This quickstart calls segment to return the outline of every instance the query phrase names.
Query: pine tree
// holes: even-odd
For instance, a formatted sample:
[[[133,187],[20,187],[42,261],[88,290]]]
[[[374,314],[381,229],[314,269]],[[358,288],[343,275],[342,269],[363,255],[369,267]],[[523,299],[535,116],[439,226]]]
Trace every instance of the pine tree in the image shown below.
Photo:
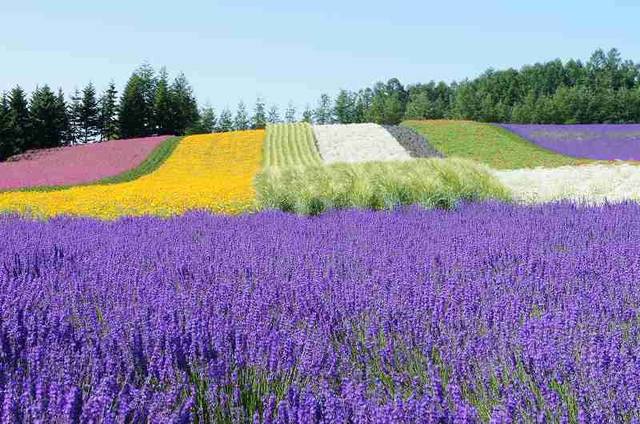
[[[146,120],[146,111],[145,98],[140,78],[135,72],[130,78],[127,83],[121,98],[119,109],[119,134],[121,138],[128,138],[144,136],[147,131]]]
[[[322,94],[319,101],[316,109],[314,112],[314,119],[317,124],[321,125],[325,124],[329,124],[333,122],[331,103],[330,97],[326,94]]]
[[[256,101],[253,118],[253,125],[252,125],[254,129],[262,129],[266,127],[267,120],[264,101],[259,97]]]
[[[29,106],[29,113],[31,128],[28,149],[50,148],[60,146],[62,141],[64,128],[58,113],[58,106],[56,96],[47,85],[36,89],[32,94]]]
[[[356,106],[355,95],[345,90],[341,90],[335,100],[334,113],[336,119],[338,123],[346,124],[356,122],[356,113],[355,108]]]
[[[234,124],[231,111],[227,108],[222,110],[222,111],[218,120],[217,132],[226,132],[233,131],[234,127]]]
[[[279,113],[278,107],[276,105],[272,105],[269,109],[267,118],[267,122],[271,124],[276,124],[281,123],[281,119]]]
[[[154,132],[161,134],[168,134],[175,133],[175,128],[176,124],[174,120],[176,113],[174,109],[175,106],[172,101],[172,94],[170,90],[166,68],[162,67],[160,71],[157,81],[154,100]]]
[[[143,101],[143,118],[144,130],[142,135],[150,135],[154,133],[154,103],[156,94],[157,78],[156,78],[154,69],[147,63],[143,63],[135,72],[139,78],[139,85]]]
[[[310,106],[308,105],[306,105],[306,107],[302,115],[302,122],[305,122],[310,124],[313,123],[313,112]]]
[[[55,107],[56,113],[56,120],[58,123],[60,130],[60,138],[61,136],[60,144],[65,145],[70,144],[71,131],[70,124],[70,119],[67,104],[65,100],[65,96],[62,88],[59,88],[56,97]]]
[[[185,133],[187,129],[197,123],[200,118],[196,99],[195,98],[192,89],[183,73],[180,73],[175,79],[170,89],[172,114],[173,133],[180,135]]]
[[[117,106],[117,91],[113,81],[109,83],[107,88],[101,97],[100,102],[100,134],[101,140],[111,140],[117,138],[118,127]]]
[[[201,110],[199,120],[196,124],[191,127],[187,129],[186,134],[206,134],[211,133],[215,131],[217,122],[215,113],[212,107],[206,106]]]
[[[27,98],[25,92],[20,86],[17,86],[11,90],[8,96],[8,136],[11,141],[10,155],[21,153],[29,148],[30,136],[30,121]]]
[[[292,123],[296,122],[296,111],[295,107],[291,101],[290,101],[285,112],[285,122],[288,123]]]
[[[95,140],[100,133],[99,127],[100,119],[99,107],[96,95],[96,90],[92,83],[90,83],[82,90],[82,100],[80,110],[79,122],[80,134],[80,141],[83,143],[87,143]]]
[[[238,105],[237,111],[234,120],[234,128],[238,131],[245,130],[249,129],[250,121],[246,109],[244,102],[240,101]]]
[[[10,136],[9,123],[9,105],[8,98],[5,93],[1,93],[0,96],[0,162],[3,161],[13,154],[13,141]]]
[[[76,88],[70,98],[71,101],[68,106],[68,118],[69,128],[67,135],[66,144],[71,145],[77,144],[80,140],[81,128],[81,120],[82,98],[79,90]]]

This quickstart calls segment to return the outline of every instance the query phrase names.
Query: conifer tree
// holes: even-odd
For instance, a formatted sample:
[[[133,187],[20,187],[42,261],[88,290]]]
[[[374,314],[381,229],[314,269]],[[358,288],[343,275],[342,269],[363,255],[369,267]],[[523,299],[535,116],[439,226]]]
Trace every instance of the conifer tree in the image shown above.
[[[96,97],[96,90],[92,83],[89,83],[82,91],[82,98],[79,117],[80,141],[83,143],[87,143],[96,139],[100,133],[99,125],[100,121],[100,117],[98,101]]]
[[[8,98],[5,93],[0,93],[0,162],[3,161],[13,154],[14,149],[13,142],[10,136],[9,125],[9,107]]]
[[[314,121],[320,125],[325,124],[329,124],[333,122],[332,110],[330,97],[326,94],[322,94],[318,103],[318,105],[314,113]]]
[[[237,108],[236,114],[234,120],[234,129],[238,131],[245,130],[249,129],[250,125],[250,121],[248,116],[244,102],[240,101]]]
[[[302,115],[302,122],[305,122],[311,124],[313,121],[313,114],[314,114],[310,106],[308,105],[306,105],[306,107]]]
[[[226,132],[233,131],[234,127],[234,124],[231,111],[227,108],[224,108],[222,111],[218,120],[218,123],[216,131],[219,132]]]
[[[146,113],[145,96],[142,87],[142,83],[138,75],[135,72],[130,78],[127,83],[121,98],[119,109],[119,134],[121,138],[129,138],[143,136],[147,133],[146,120]]]
[[[167,70],[163,67],[160,71],[157,80],[154,101],[154,132],[161,134],[170,134],[175,133],[175,124],[174,119],[175,117],[173,100],[169,85]]]
[[[278,108],[276,105],[272,105],[269,109],[267,119],[268,123],[273,124],[277,124],[282,122],[280,116]]]
[[[114,83],[112,80],[100,99],[100,136],[101,140],[111,140],[117,138],[118,128],[117,105],[117,91]]]
[[[180,73],[174,80],[171,86],[170,90],[172,114],[172,128],[169,129],[174,133],[180,135],[185,133],[187,129],[197,123],[200,118],[196,99],[193,94],[193,91],[184,74]]]
[[[291,101],[290,101],[285,112],[285,122],[288,123],[292,123],[296,122],[296,111],[295,107]]]
[[[64,125],[59,114],[57,99],[55,95],[48,85],[36,88],[31,97],[29,107],[29,115],[31,127],[29,149],[48,148],[56,147],[60,146],[63,137]]]
[[[11,141],[10,155],[21,153],[30,148],[30,120],[28,107],[28,103],[25,92],[20,86],[17,86],[9,92],[8,99],[8,136]]]
[[[259,97],[257,98],[255,107],[254,111],[253,120],[252,118],[253,123],[252,127],[255,129],[261,129],[265,128],[267,122],[267,118],[265,108],[265,104],[263,100]]]

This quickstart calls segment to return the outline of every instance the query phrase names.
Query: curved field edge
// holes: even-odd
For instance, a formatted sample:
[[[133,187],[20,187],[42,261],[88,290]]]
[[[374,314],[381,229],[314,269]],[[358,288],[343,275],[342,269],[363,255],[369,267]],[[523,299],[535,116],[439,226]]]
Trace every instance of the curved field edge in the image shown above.
[[[471,121],[456,121],[446,120],[418,121],[410,120],[404,121],[401,125],[414,129],[421,134],[440,152],[447,156],[455,156],[475,160],[496,169],[511,169],[545,167],[555,167],[590,163],[594,162],[590,160],[572,158],[540,147],[514,133],[496,125]]]
[[[150,152],[145,160],[136,167],[117,175],[96,180],[91,182],[78,184],[47,186],[38,186],[7,190],[0,190],[0,193],[19,192],[45,192],[63,190],[75,187],[84,186],[117,184],[132,181],[155,171],[160,167],[175,150],[179,143],[184,137],[173,136],[164,141]]]
[[[176,149],[156,171],[135,180],[124,183],[73,187],[63,190],[44,192],[21,192],[0,194],[0,211],[5,214],[17,214],[37,219],[45,219],[57,216],[78,216],[112,220],[127,216],[173,216],[196,210],[233,215],[255,210],[255,191],[253,187],[253,178],[261,170],[264,130],[247,131],[189,136],[180,142]]]
[[[511,199],[511,194],[501,182],[485,167],[468,160],[457,158],[450,159],[431,158],[408,161],[373,162],[306,167],[266,168],[254,180],[258,208],[263,209],[274,209],[302,214],[315,215],[331,209],[363,208],[375,210],[390,209],[410,205],[418,205],[428,208],[451,208],[464,201],[478,201],[491,199],[507,201]]]

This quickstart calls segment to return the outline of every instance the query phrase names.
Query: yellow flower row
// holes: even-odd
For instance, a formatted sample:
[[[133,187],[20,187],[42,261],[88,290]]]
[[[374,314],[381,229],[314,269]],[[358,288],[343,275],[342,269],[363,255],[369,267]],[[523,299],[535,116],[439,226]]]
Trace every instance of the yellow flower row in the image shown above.
[[[53,192],[13,192],[0,194],[0,211],[21,213],[39,217],[49,217],[57,215],[78,215],[112,219],[124,216],[147,215],[159,215],[166,216],[183,213],[189,210],[200,209],[221,213],[238,213],[255,208],[255,193],[252,180],[261,167],[264,130],[248,131],[190,136],[183,139],[174,152],[161,167],[154,172],[131,182],[109,185],[81,186]]]

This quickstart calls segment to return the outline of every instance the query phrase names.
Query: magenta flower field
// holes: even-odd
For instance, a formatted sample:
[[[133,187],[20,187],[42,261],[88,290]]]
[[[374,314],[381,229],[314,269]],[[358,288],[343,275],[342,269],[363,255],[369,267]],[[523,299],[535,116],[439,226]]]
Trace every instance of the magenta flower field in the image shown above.
[[[169,136],[156,136],[143,138],[116,140],[99,143],[28,152],[10,161],[0,163],[0,190],[15,189],[39,186],[47,186],[70,185],[87,183],[120,174],[140,165],[156,147],[166,140]]]
[[[542,147],[559,153],[578,158],[584,158],[600,160],[640,160],[640,124],[591,124],[569,125],[519,124],[503,124],[502,127]]]

